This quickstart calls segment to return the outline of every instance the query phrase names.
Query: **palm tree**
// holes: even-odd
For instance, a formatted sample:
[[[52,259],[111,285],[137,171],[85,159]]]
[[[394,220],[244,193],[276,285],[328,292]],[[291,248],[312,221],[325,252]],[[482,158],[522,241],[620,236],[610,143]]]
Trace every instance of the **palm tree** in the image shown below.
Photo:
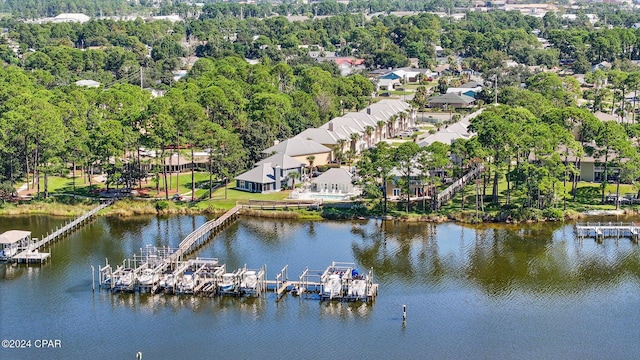
[[[366,138],[367,144],[367,148],[369,148],[372,146],[371,143],[371,136],[373,133],[374,129],[375,128],[371,126],[367,126],[365,129],[365,133],[367,136],[367,140]]]
[[[401,128],[402,130],[406,130],[406,121],[408,118],[408,114],[405,112],[400,112],[398,115],[398,120],[399,118]]]
[[[397,120],[398,116],[399,115],[394,115],[390,117],[388,122],[387,123],[387,132],[388,136],[393,137],[395,136],[395,124]]]
[[[339,139],[337,143],[333,148],[333,160],[337,161],[339,165],[342,165],[342,163],[344,159],[344,145],[347,141],[344,139]]]
[[[379,135],[378,139],[379,141],[383,139],[383,131],[386,124],[386,122],[382,120],[378,120],[380,121],[377,121],[378,131],[379,131]],[[386,139],[386,135],[385,133],[385,137]]]
[[[288,173],[288,177],[292,180],[292,189],[296,188],[295,187],[296,180],[300,178],[300,173],[297,171],[292,171]]]
[[[349,168],[350,168],[354,160],[355,156],[355,151],[353,150],[348,150],[345,154],[346,159],[346,163]]]
[[[359,133],[352,133],[350,137],[351,139],[351,149],[354,153],[357,152],[357,143],[361,136]]]
[[[339,151],[342,152],[344,152],[347,141],[347,140],[342,138],[337,140],[337,146],[339,147]]]
[[[311,177],[313,165],[315,158],[315,156],[314,155],[310,155],[306,157],[306,159],[308,162],[309,173],[310,177]]]

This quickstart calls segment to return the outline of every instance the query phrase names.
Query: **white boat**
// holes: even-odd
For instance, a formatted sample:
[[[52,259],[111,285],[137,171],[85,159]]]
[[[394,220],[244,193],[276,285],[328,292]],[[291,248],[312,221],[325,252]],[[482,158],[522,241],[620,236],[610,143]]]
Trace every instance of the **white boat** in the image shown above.
[[[134,280],[134,276],[133,269],[129,268],[123,268],[117,278],[115,285],[117,287],[123,288],[127,288],[133,285]]]
[[[257,276],[256,271],[249,270],[249,271],[244,272],[242,280],[240,285],[241,291],[247,292],[249,291],[253,291],[256,289],[257,285]]]
[[[349,285],[348,291],[348,295],[352,297],[364,297],[366,294],[367,283],[366,279],[362,278],[355,278],[357,279],[353,279]]]
[[[185,293],[193,293],[194,289],[196,285],[196,277],[194,273],[190,271],[186,271],[183,275],[180,281],[177,285],[178,292]]]
[[[219,284],[219,288],[220,292],[226,293],[233,292],[235,289],[235,274],[233,273],[226,273],[222,275],[222,279],[220,283]]]
[[[342,289],[342,280],[339,274],[332,274],[327,277],[323,282],[323,294],[332,298],[341,295]]]
[[[138,280],[139,285],[145,286],[149,286],[155,284],[158,280],[158,275],[152,270],[154,269],[147,268],[142,270],[141,274],[139,275]]]
[[[166,272],[160,280],[159,282],[159,286],[166,291],[171,289],[174,288],[175,284],[175,277],[173,273],[171,272]]]
[[[18,252],[17,248],[14,248],[9,247],[2,249],[2,251],[0,253],[0,259],[6,260],[11,258],[18,253]]]

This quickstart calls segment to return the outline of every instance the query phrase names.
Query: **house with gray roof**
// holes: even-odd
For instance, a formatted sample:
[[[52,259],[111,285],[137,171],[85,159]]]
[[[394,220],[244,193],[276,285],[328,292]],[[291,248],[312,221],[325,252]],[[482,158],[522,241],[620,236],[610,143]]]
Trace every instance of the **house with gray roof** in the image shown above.
[[[409,104],[403,101],[394,99],[386,99],[370,105],[365,109],[358,112],[351,112],[339,117],[335,118],[324,124],[320,128],[335,132],[341,137],[345,137],[351,141],[350,149],[358,153],[367,148],[375,146],[376,143],[385,139],[394,136],[399,132],[407,129],[415,125],[416,115]],[[368,127],[373,128],[372,132],[367,135]],[[380,128],[379,122],[384,122],[385,126]],[[405,116],[395,117],[403,112]]]
[[[327,147],[332,148],[338,144],[340,140],[349,140],[349,136],[347,136],[346,132],[341,131],[341,132],[334,131],[334,129],[324,128],[311,128],[305,130],[297,135],[295,136],[310,140],[313,140]]]
[[[263,163],[265,164],[258,165],[252,169],[242,174],[235,177],[236,183],[236,189],[239,190],[257,193],[277,192],[281,190],[282,184],[281,170],[278,165],[274,167],[271,163]]]
[[[428,99],[428,107],[440,107],[444,106],[460,108],[463,107],[469,107],[475,102],[475,98],[465,95],[460,95],[456,93],[449,93],[441,95],[435,96]]]
[[[331,149],[315,141],[299,137],[295,137],[283,141],[264,150],[263,153],[268,154],[282,153],[287,155],[306,164],[311,165],[308,157],[313,156],[313,165],[318,166],[328,164],[331,160]]]
[[[290,178],[289,174],[293,172],[298,173],[298,179],[302,179],[303,175],[303,168],[305,167],[306,163],[293,158],[285,154],[277,153],[256,163],[256,166],[260,166],[266,164],[271,164],[275,171],[280,171],[280,178],[283,179],[281,183],[285,183],[290,187],[294,186],[294,180]]]

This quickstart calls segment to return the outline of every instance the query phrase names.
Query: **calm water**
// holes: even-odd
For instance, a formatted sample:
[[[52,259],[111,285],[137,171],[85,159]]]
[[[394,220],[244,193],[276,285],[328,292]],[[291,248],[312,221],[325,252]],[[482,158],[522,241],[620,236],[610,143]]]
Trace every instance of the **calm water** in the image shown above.
[[[0,349],[0,359],[133,359],[140,350],[146,359],[191,359],[298,358],[400,359],[411,358],[454,359],[638,359],[640,355],[640,247],[629,240],[576,241],[571,225],[491,226],[472,228],[452,224],[430,225],[396,224],[372,220],[359,222],[300,222],[243,218],[222,232],[196,254],[203,257],[217,257],[230,268],[267,266],[270,280],[283,266],[289,264],[289,278],[296,279],[305,268],[323,269],[332,261],[356,262],[361,271],[373,266],[381,292],[374,304],[323,303],[287,296],[277,303],[272,293],[260,299],[202,298],[187,296],[112,294],[107,291],[91,291],[91,266],[103,265],[106,257],[113,265],[149,244],[157,246],[176,246],[184,236],[207,220],[204,216],[180,216],[165,218],[148,217],[132,219],[101,218],[51,247],[52,261],[42,266],[0,265],[0,339],[33,340],[31,349]],[[0,232],[12,229],[31,229],[36,237],[63,221],[46,217],[0,218]],[[50,349],[34,348],[35,339],[60,340],[61,348]],[[407,323],[402,325],[402,304],[407,304]]]

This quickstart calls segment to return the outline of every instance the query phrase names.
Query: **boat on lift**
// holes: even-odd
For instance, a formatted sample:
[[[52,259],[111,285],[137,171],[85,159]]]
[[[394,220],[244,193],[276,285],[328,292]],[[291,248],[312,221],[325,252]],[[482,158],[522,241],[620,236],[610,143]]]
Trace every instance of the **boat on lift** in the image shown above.
[[[177,292],[185,294],[192,294],[197,284],[197,275],[192,271],[185,271],[177,284],[176,288]]]
[[[158,275],[153,269],[149,268],[144,268],[138,278],[138,284],[142,286],[149,286],[153,285],[157,282],[159,277]]]
[[[243,273],[242,278],[240,285],[240,291],[243,293],[251,293],[255,292],[258,284],[257,274],[256,271],[248,270]]]
[[[235,292],[236,288],[236,283],[235,279],[236,275],[233,273],[224,273],[220,282],[218,286],[219,286],[219,291],[222,293],[231,293]]]

